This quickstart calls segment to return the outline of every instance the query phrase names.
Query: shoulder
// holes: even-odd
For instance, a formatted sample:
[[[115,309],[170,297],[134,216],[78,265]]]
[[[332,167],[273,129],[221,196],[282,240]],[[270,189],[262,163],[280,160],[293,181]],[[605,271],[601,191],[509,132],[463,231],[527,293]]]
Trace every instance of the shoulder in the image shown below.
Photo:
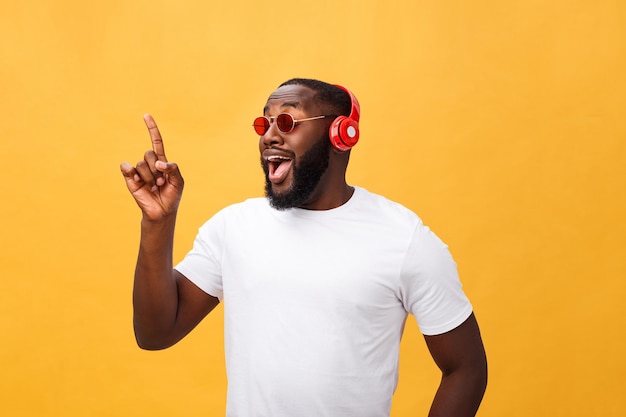
[[[259,198],[252,198],[239,202],[231,204],[221,209],[212,216],[202,225],[201,229],[213,228],[231,223],[239,224],[248,218],[261,216],[270,210],[270,206],[265,198],[257,197]]]
[[[386,197],[369,191],[361,187],[355,187],[355,208],[360,211],[373,214],[378,217],[407,225],[409,224],[416,226],[423,223],[415,212],[400,203],[391,200]]]

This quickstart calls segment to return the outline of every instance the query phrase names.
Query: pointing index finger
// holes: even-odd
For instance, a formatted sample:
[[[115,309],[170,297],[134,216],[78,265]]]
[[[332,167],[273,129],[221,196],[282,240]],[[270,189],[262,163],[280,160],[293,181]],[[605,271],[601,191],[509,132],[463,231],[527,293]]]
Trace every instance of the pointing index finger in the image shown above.
[[[167,159],[165,155],[163,141],[159,130],[153,117],[149,114],[144,114],[144,120],[149,132],[151,139],[153,149],[157,156],[157,160],[167,162]]]

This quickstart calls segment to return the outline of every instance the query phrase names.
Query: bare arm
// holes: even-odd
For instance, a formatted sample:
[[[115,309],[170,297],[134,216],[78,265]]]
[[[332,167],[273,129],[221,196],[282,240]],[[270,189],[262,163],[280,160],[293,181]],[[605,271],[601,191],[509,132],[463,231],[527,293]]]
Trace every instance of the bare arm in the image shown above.
[[[478,325],[473,313],[463,324],[449,332],[441,335],[431,336],[425,336],[425,340],[433,358],[442,372],[442,379],[429,413],[429,417],[474,417],[481,402],[487,385],[487,361]]]
[[[179,273],[173,269],[173,239],[177,212],[183,190],[184,182],[177,165],[167,161],[161,136],[156,124],[150,115],[145,115],[144,119],[150,133],[153,149],[145,153],[143,160],[138,162],[135,167],[126,162],[122,163],[120,168],[125,179],[127,187],[142,211],[141,234],[140,246],[135,273],[133,297],[135,335],[139,346],[146,349],[162,349],[173,345],[195,327],[219,302],[216,298],[205,293]]]

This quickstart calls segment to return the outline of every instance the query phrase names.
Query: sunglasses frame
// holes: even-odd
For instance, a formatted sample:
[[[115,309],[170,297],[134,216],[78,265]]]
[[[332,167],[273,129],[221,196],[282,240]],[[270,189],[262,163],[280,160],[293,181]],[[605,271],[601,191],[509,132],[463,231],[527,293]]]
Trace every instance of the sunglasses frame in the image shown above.
[[[261,136],[265,135],[270,128],[273,121],[277,120],[280,116],[288,116],[291,120],[291,127],[289,130],[285,131],[280,128],[278,123],[276,125],[278,130],[283,134],[287,134],[293,131],[298,123],[306,121],[316,120],[321,119],[328,117],[336,117],[336,115],[323,115],[301,119],[296,119],[289,113],[283,112],[276,116],[260,116],[254,119],[253,125],[255,132]],[[262,125],[256,123],[262,119],[263,119],[268,123],[263,123],[264,131],[262,134],[256,129]]]

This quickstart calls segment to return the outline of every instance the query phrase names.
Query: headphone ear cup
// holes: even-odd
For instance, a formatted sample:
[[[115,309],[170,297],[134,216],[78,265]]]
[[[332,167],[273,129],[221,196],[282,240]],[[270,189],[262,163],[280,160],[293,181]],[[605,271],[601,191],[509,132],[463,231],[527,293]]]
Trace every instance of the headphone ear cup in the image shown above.
[[[339,151],[346,151],[350,149],[358,142],[359,134],[358,123],[349,117],[343,116],[339,116],[331,123],[329,130],[329,135],[332,146]]]

